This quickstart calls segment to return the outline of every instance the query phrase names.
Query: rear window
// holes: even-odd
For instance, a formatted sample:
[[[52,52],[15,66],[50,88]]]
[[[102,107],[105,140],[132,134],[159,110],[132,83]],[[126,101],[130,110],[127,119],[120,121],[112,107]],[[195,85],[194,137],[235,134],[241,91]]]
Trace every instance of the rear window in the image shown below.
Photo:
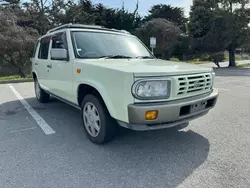
[[[44,37],[46,38],[42,38],[40,41],[40,46],[38,58],[41,59],[48,59],[48,54],[50,41],[50,37]]]

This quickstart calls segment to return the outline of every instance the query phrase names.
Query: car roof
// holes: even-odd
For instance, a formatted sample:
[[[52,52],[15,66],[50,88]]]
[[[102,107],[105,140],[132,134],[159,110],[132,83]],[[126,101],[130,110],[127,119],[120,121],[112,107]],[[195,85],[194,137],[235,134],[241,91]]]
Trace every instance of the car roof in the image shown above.
[[[62,32],[68,29],[76,31],[77,30],[88,30],[93,32],[95,31],[104,32],[108,32],[124,34],[131,35],[128,31],[124,30],[111,29],[103,27],[103,26],[96,25],[92,25],[76,24],[68,23],[70,24],[65,24],[54,28],[47,31],[47,33],[39,38],[39,39],[44,38],[44,37],[53,35],[55,33]]]
[[[52,32],[64,29],[73,29],[71,28],[78,29],[92,29],[99,30],[110,31],[122,33],[130,34],[129,32],[124,30],[110,29],[106,28],[102,26],[96,25],[88,25],[80,24],[76,24],[68,23],[70,24],[65,24],[54,28],[48,31],[47,34],[52,33]]]

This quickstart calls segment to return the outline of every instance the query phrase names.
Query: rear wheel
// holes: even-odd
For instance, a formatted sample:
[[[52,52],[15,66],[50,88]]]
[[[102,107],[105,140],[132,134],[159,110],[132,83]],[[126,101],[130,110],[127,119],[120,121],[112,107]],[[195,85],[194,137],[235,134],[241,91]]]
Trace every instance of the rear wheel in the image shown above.
[[[49,101],[50,99],[50,95],[47,93],[41,88],[39,83],[37,79],[36,78],[34,82],[35,88],[35,92],[37,100],[41,103],[44,103]]]
[[[116,128],[117,128],[115,120],[111,117],[104,103],[99,97],[92,95],[87,95],[83,100],[81,105],[82,113],[82,122],[86,133],[88,137],[93,143],[98,144],[102,144],[111,141],[114,137],[116,132]]]

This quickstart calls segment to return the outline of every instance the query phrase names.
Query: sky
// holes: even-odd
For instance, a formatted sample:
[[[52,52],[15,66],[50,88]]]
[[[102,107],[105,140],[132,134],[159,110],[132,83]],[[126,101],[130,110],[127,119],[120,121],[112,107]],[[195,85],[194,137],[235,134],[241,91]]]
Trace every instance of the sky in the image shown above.
[[[169,4],[173,6],[180,7],[184,8],[185,12],[185,15],[188,16],[189,14],[190,7],[192,3],[193,0],[139,0],[139,13],[143,16],[147,15],[149,8],[156,4]],[[101,3],[107,6],[114,8],[121,8],[124,1],[125,10],[126,9],[130,11],[133,11],[135,8],[137,0],[91,0],[95,3]]]

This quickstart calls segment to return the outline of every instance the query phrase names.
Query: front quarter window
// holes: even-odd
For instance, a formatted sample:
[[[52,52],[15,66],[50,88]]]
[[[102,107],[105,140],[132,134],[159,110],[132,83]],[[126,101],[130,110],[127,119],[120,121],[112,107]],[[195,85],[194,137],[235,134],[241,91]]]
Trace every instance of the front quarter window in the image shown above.
[[[105,57],[112,58],[120,58],[124,57],[129,58],[142,58],[140,57],[154,58],[150,52],[137,38],[130,35],[111,33],[93,32],[77,31],[72,33],[73,43],[75,51],[76,58],[101,58]]]

